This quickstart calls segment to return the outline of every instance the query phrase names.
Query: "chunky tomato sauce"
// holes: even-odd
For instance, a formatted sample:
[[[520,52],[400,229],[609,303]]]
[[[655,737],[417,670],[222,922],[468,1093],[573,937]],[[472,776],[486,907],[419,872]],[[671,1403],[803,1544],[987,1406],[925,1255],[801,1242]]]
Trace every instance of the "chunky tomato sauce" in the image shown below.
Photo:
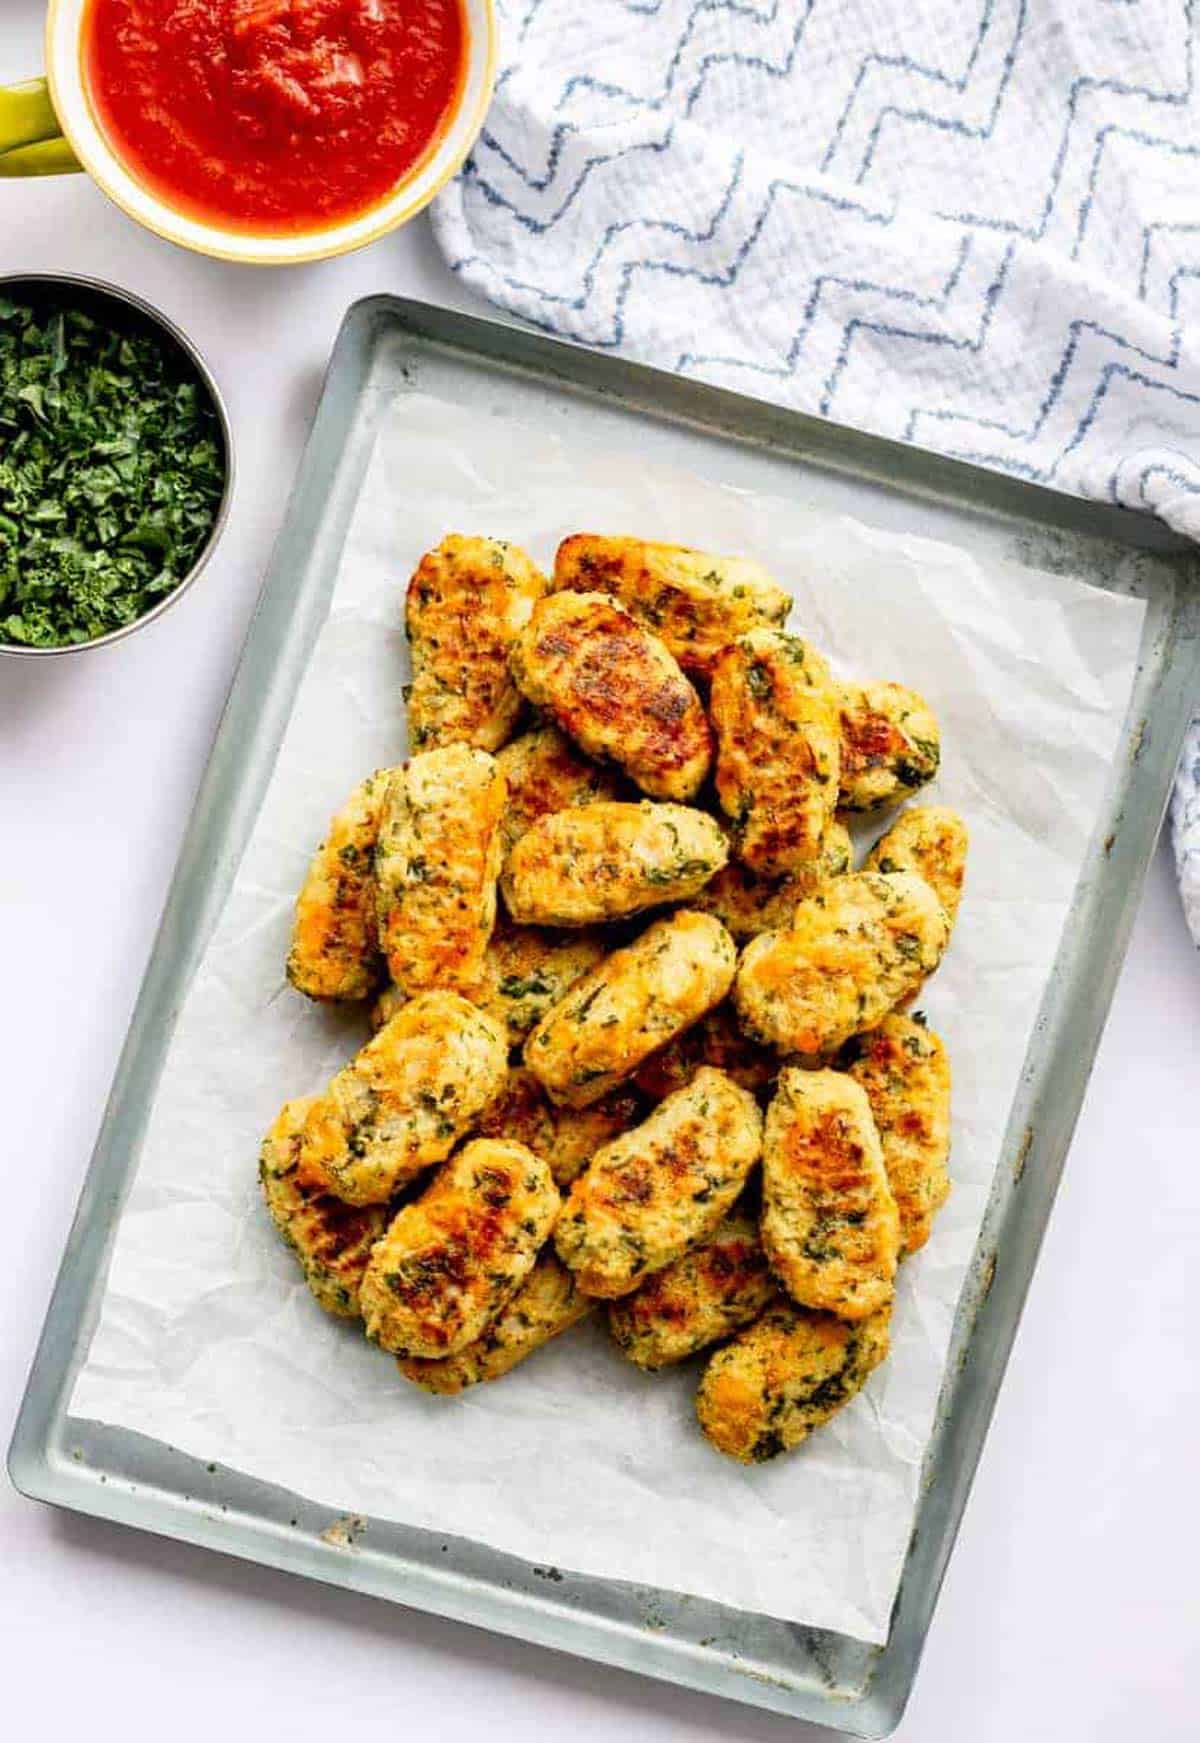
[[[381,202],[432,149],[444,131],[464,77],[466,28],[460,0],[90,0],[83,29],[86,82],[95,113],[114,151],[141,183],[177,211],[226,228],[283,236],[313,231],[358,215]]]

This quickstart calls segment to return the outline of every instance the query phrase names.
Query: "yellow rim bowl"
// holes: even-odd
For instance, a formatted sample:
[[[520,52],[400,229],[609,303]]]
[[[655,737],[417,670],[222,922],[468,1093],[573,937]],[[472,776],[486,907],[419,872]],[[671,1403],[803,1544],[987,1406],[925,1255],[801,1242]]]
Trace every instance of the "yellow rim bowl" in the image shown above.
[[[261,236],[184,216],[142,185],[111,149],[92,112],[83,79],[82,22],[89,0],[49,0],[46,28],[46,70],[52,100],[63,132],[79,161],[104,192],[129,216],[164,239],[213,258],[256,265],[289,265],[329,258],[361,248],[403,224],[426,206],[458,170],[478,136],[491,97],[495,73],[496,31],[492,0],[462,0],[467,26],[467,63],[462,89],[448,127],[432,154],[382,202],[358,217],[327,228],[293,236]]]

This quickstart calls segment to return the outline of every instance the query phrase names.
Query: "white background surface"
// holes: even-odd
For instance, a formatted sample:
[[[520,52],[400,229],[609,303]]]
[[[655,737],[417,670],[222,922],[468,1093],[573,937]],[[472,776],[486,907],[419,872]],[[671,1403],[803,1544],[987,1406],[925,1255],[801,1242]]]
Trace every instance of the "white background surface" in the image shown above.
[[[1200,1051],[1200,971],[1160,849],[909,1711],[897,1735],[907,1743],[1191,1741],[1199,1728],[1196,1471],[1200,1416],[1200,1176],[1195,1109]],[[0,183],[0,259],[4,270],[58,268],[106,276],[148,296],[187,329],[215,367],[235,425],[241,479],[232,523],[205,580],[159,624],[104,655],[0,666],[0,914],[3,918],[4,1215],[0,1217],[0,1434],[7,1439],[173,864],[342,311],[356,296],[382,288],[467,307],[440,265],[424,221],[353,259],[272,276],[187,257],[135,229],[80,178],[38,183]],[[184,1742],[267,1734],[302,1743],[352,1731],[368,1738],[399,1732],[440,1742],[558,1731],[575,1743],[691,1743],[724,1737],[764,1743],[822,1735],[777,1719],[121,1529],[35,1507],[0,1485],[0,1672],[12,1734]],[[36,68],[40,5],[3,0],[0,78]]]

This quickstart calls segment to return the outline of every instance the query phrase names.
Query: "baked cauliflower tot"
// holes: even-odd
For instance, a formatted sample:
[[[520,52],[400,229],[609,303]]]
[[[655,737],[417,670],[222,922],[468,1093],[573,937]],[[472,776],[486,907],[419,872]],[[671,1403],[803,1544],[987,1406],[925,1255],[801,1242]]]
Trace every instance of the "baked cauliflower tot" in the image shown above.
[[[959,813],[945,807],[913,806],[906,809],[872,848],[864,863],[864,870],[874,870],[889,875],[899,872],[919,875],[934,889],[952,925],[956,919],[963,886],[968,845],[968,831]]]
[[[561,1187],[569,1186],[588,1165],[596,1152],[613,1139],[641,1123],[648,1109],[644,1101],[632,1086],[621,1084],[586,1107],[554,1107],[555,1135],[551,1166],[556,1183]]]
[[[714,555],[687,547],[620,536],[580,533],[563,540],[556,553],[553,577],[554,589],[608,594],[662,640],[684,670],[709,678],[718,653],[728,644],[756,625],[782,625],[793,602],[761,565],[747,558]]]
[[[895,683],[841,684],[838,695],[841,748],[841,785],[838,805],[851,812],[866,812],[897,803],[934,778],[940,762],[940,732],[936,718],[919,693]]]
[[[603,1147],[571,1188],[555,1233],[557,1253],[586,1294],[606,1298],[621,1296],[705,1238],[718,1225],[740,1191],[762,1148],[762,1116],[753,1098],[717,1069],[701,1068],[688,1086],[667,1098],[640,1126]]]
[[[906,1015],[891,1014],[875,1029],[849,1043],[844,1069],[865,1091],[880,1139],[885,1167],[900,1218],[902,1258],[916,1251],[928,1241],[935,1215],[949,1196],[951,1070],[944,1045],[937,1035]]]
[[[562,1203],[545,1160],[519,1144],[477,1138],[465,1145],[440,1169],[421,1197],[401,1210],[373,1249],[359,1292],[367,1337],[396,1355],[435,1359],[454,1355],[478,1339],[521,1287],[554,1225]]]
[[[774,629],[757,629],[722,650],[714,665],[710,698],[710,715],[716,739],[715,785],[720,804],[732,823],[737,857],[759,874],[781,877],[807,870],[818,860],[837,805],[840,773],[840,746],[836,691],[824,659],[802,639]]]
[[[595,1304],[579,1290],[572,1275],[550,1250],[543,1250],[525,1282],[481,1335],[454,1355],[432,1360],[416,1357],[401,1357],[397,1363],[403,1376],[432,1394],[455,1395],[473,1385],[499,1378],[591,1312]]]
[[[732,859],[690,900],[691,907],[715,915],[740,944],[764,932],[788,926],[796,905],[833,877],[845,876],[852,869],[853,851],[850,833],[836,818],[827,828],[818,855],[805,869],[781,878],[758,874],[740,860]]]
[[[751,1093],[758,1094],[772,1085],[779,1069],[778,1056],[743,1035],[732,1006],[727,1000],[662,1048],[648,1057],[633,1076],[634,1085],[655,1102],[685,1086],[703,1064],[718,1068]]]
[[[762,934],[747,946],[740,960],[733,997],[746,1034],[789,1053],[820,1057],[835,1053],[852,1035],[873,1028],[937,968],[948,942],[949,926],[943,907],[925,880],[908,874],[861,873],[835,879],[797,905],[788,929]]]
[[[324,1093],[312,1099],[303,1127],[298,1179],[355,1205],[384,1203],[426,1167],[443,1160],[501,1089],[507,1073],[507,1039],[499,1023],[455,993],[433,992],[410,999],[331,1081]]]
[[[695,1410],[704,1435],[719,1451],[746,1464],[764,1462],[796,1446],[850,1401],[889,1352],[889,1311],[852,1323],[781,1300],[710,1358],[698,1388]]]
[[[501,854],[500,822],[505,798],[504,777],[488,752],[456,744],[422,753],[391,775],[387,785],[375,858],[380,938],[392,980],[409,997],[438,987],[472,994],[480,979],[485,953],[494,927]]]
[[[478,982],[471,989],[471,1000],[503,1024],[512,1047],[518,1047],[531,1028],[568,992],[576,980],[599,962],[605,952],[602,938],[590,932],[557,933],[536,928],[512,925],[501,915],[486,949]],[[377,1028],[405,1003],[405,994],[393,983],[382,991],[371,1008],[371,1023]]]
[[[766,1262],[754,1217],[735,1207],[707,1240],[648,1277],[635,1291],[611,1303],[607,1311],[610,1334],[625,1356],[643,1369],[652,1371],[684,1360],[756,1319],[778,1292]]]
[[[545,926],[578,927],[629,917],[655,906],[689,901],[726,862],[729,848],[717,822],[701,811],[680,805],[645,801],[638,803],[602,802],[545,817],[526,831],[511,852],[502,875],[501,890],[509,914],[519,923]]]
[[[543,724],[511,741],[497,755],[497,763],[506,780],[506,801],[501,827],[504,857],[508,856],[523,833],[545,816],[621,797],[622,782],[614,770],[604,768],[587,757],[553,725]]]
[[[524,1067],[510,1070],[498,1094],[481,1113],[475,1123],[474,1132],[477,1136],[518,1143],[552,1163],[556,1139],[555,1112],[536,1077]]]
[[[795,1302],[854,1320],[865,1318],[891,1302],[900,1246],[900,1223],[868,1097],[860,1085],[842,1072],[791,1067],[783,1071],[768,1111],[764,1130],[761,1236],[773,1272]]]
[[[733,981],[737,951],[727,931],[713,918],[684,909],[653,923],[630,944],[614,951],[574,985],[566,997],[551,1009],[530,1034],[523,1056],[557,1105],[586,1107],[633,1074],[647,1056],[673,1039],[723,999]]]
[[[511,649],[510,666],[520,691],[590,755],[619,765],[649,797],[684,802],[694,797],[710,769],[712,736],[699,697],[665,645],[604,594],[562,592],[541,600]]]
[[[379,945],[374,860],[384,799],[393,770],[378,770],[359,784],[330,823],[325,839],[316,851],[298,897],[286,967],[287,978],[297,990],[316,1000],[357,1000],[369,997],[383,976],[383,961]]]
[[[386,1227],[389,1212],[384,1205],[350,1206],[298,1179],[302,1131],[314,1098],[299,1098],[286,1103],[267,1134],[260,1151],[259,1176],[266,1207],[277,1231],[298,1258],[308,1287],[319,1305],[332,1315],[353,1318],[359,1315],[359,1289],[372,1247]]]
[[[637,1125],[645,1117],[646,1103],[630,1088],[621,1086],[585,1109],[556,1108],[547,1098],[537,1077],[524,1066],[511,1069],[502,1089],[474,1123],[476,1135],[521,1143],[548,1161],[556,1185],[566,1187],[582,1172],[598,1149],[613,1138]]]
[[[414,676],[407,699],[410,742],[414,753],[460,742],[493,753],[511,737],[522,703],[508,667],[509,646],[550,583],[521,548],[497,539],[450,534],[434,549],[423,556],[407,587],[406,620]]]
[[[565,934],[530,927],[513,925],[501,919],[489,943],[474,1000],[505,1026],[511,1046],[518,1047],[543,1016],[558,1003],[578,980],[600,962],[604,954],[604,942],[598,934],[581,931]]]

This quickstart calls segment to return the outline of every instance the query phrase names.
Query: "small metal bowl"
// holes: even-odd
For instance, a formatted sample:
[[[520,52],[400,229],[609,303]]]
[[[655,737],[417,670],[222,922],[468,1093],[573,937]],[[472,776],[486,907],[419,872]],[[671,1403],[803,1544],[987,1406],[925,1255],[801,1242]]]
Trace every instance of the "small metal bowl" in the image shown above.
[[[222,439],[225,479],[223,492],[209,536],[188,573],[151,609],[131,623],[89,641],[45,647],[31,647],[0,640],[0,655],[33,658],[78,654],[114,644],[158,619],[188,591],[208,562],[228,518],[235,477],[232,433],[227,410],[214,378],[196,347],[174,323],[142,298],[106,282],[68,273],[41,272],[0,274],[0,295],[61,296],[64,291],[79,291],[99,306],[109,306],[114,323],[130,311],[176,346],[191,365],[217,413]]]

